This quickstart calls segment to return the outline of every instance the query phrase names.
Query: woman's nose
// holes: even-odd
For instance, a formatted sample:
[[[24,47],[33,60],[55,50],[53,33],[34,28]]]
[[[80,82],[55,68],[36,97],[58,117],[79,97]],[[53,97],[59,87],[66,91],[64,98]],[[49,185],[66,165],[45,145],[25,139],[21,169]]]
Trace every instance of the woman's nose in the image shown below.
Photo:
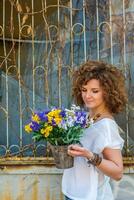
[[[87,92],[86,94],[86,98],[90,98],[91,96],[91,92]]]

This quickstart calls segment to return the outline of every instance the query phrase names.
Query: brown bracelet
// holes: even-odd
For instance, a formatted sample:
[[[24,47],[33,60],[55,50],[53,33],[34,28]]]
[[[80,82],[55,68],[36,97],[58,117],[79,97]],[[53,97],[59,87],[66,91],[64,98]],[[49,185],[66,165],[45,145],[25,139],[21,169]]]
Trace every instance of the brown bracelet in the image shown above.
[[[99,166],[102,161],[102,157],[98,156],[100,155],[96,153],[93,153],[93,158],[88,159],[87,163],[89,164],[93,164],[95,166]]]

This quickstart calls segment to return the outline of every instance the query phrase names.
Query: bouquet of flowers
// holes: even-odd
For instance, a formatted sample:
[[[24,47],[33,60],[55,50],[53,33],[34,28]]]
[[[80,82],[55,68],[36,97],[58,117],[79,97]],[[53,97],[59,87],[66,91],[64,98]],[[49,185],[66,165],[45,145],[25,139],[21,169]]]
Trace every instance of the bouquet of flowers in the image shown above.
[[[54,108],[50,110],[38,112],[34,112],[32,115],[31,120],[29,124],[25,125],[25,131],[28,133],[33,133],[33,139],[36,141],[44,140],[49,142],[50,144],[55,145],[68,145],[74,143],[79,143],[80,137],[82,136],[84,128],[87,127],[87,117],[86,112],[80,110],[80,108],[74,105],[72,105],[71,109],[64,109]]]

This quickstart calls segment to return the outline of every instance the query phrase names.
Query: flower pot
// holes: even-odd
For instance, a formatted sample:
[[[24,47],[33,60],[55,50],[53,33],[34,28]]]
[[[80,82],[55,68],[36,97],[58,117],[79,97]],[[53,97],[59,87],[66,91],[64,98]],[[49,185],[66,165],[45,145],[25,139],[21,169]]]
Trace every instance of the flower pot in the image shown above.
[[[59,146],[55,145],[55,146],[50,144],[50,146],[54,159],[55,163],[57,168],[62,169],[70,168],[73,167],[74,158],[71,156],[67,154],[68,145],[67,147],[67,145],[63,146]]]

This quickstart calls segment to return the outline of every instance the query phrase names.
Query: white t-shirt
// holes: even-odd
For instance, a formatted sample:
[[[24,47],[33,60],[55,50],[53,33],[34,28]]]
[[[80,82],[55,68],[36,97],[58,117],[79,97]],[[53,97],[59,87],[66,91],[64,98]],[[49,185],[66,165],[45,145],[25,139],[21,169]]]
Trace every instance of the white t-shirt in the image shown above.
[[[71,199],[76,200],[113,200],[113,196],[109,182],[110,178],[104,174],[94,166],[92,165],[88,166],[87,159],[83,157],[75,157],[74,160],[74,165],[72,168],[66,169],[64,171],[62,181],[62,192]],[[118,126],[115,121],[109,118],[104,118],[92,124],[89,128],[85,129],[83,136],[80,141],[83,146],[91,151],[96,153],[101,154],[104,149],[104,148],[108,147],[114,149],[122,149],[124,142],[124,140],[120,137],[119,133]]]

